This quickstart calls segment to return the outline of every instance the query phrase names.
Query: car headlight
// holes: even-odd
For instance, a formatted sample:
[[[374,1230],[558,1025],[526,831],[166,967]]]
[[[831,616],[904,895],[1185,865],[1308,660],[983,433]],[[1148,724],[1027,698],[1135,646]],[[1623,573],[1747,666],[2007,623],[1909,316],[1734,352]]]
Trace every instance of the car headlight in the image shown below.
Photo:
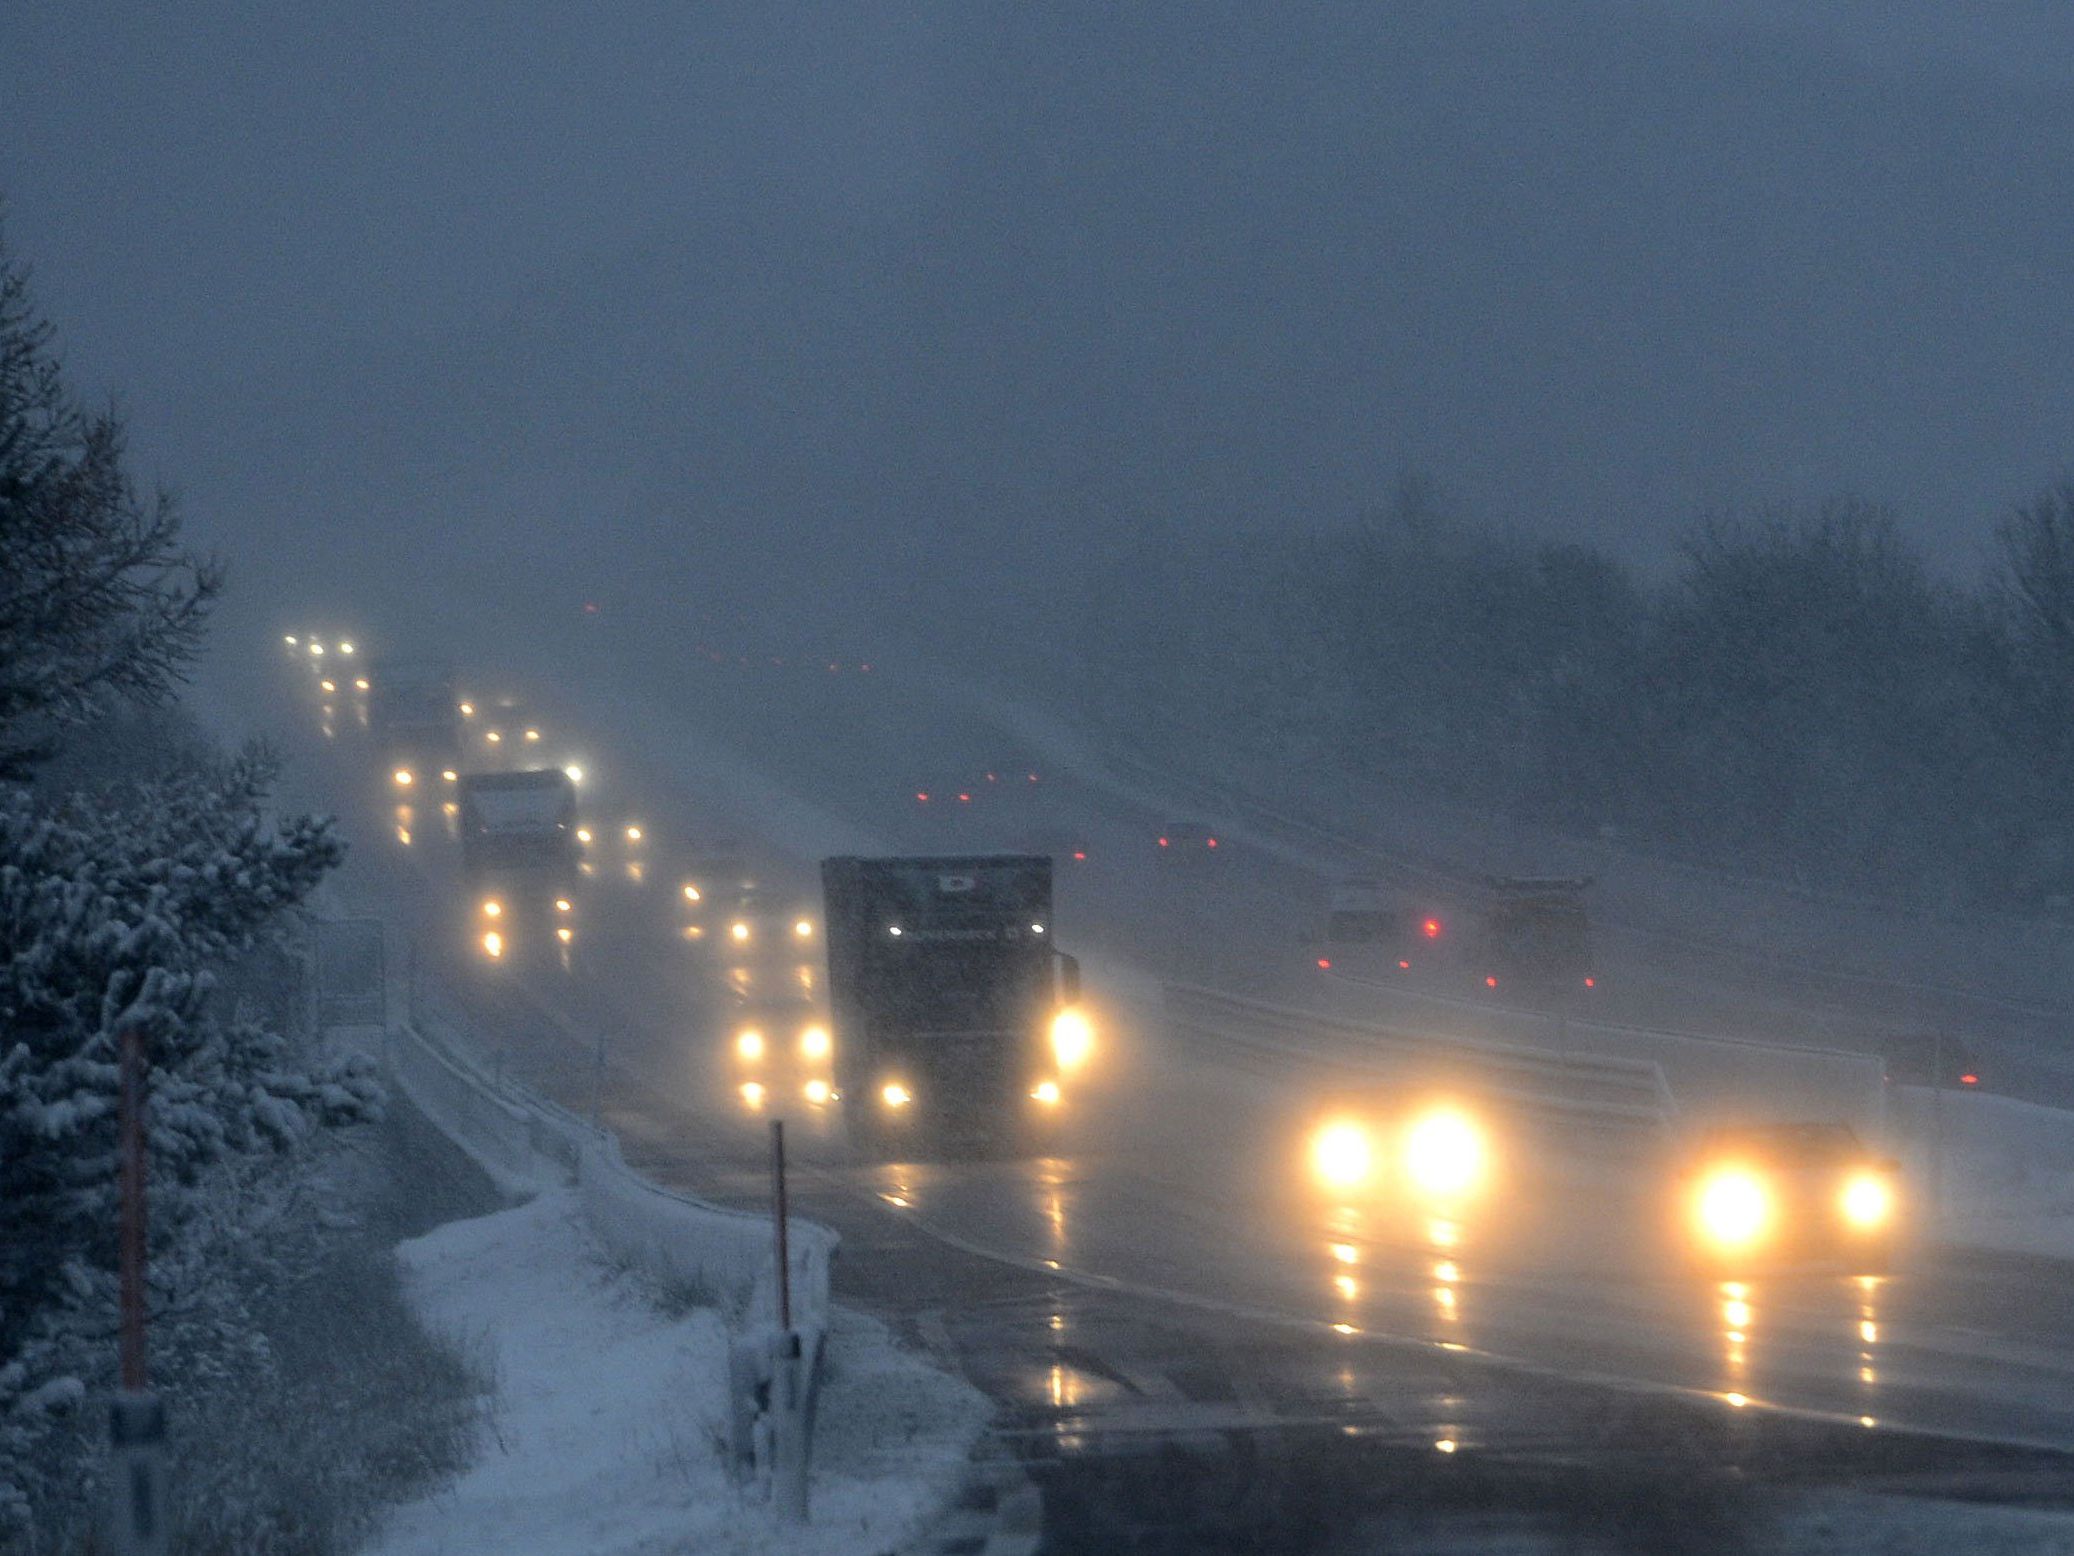
[[[1852,1176],[1845,1185],[1840,1197],[1840,1209],[1847,1223],[1856,1229],[1867,1230],[1883,1225],[1890,1217],[1893,1207],[1893,1191],[1884,1178],[1874,1173],[1864,1172]]]
[[[1327,1186],[1337,1189],[1348,1189],[1363,1183],[1373,1170],[1373,1146],[1367,1130],[1360,1124],[1350,1121],[1335,1121],[1322,1127],[1313,1138],[1311,1152],[1312,1170]]]
[[[812,922],[803,918],[796,921],[793,927],[796,936],[803,939],[811,937],[813,930]]]
[[[911,1092],[903,1085],[897,1082],[889,1082],[882,1087],[880,1095],[882,1100],[887,1107],[897,1109],[909,1105],[913,1100]]]
[[[730,936],[738,943],[747,942],[750,937],[750,927],[747,922],[737,921],[730,925]]]
[[[1056,1106],[1061,1100],[1061,1089],[1056,1081],[1047,1079],[1039,1083],[1032,1091],[1031,1095],[1033,1099],[1046,1106]]]
[[[810,1059],[825,1059],[831,1051],[831,1037],[826,1027],[819,1025],[810,1025],[804,1029],[801,1035],[801,1052],[804,1057]]]
[[[1414,1185],[1431,1195],[1459,1195],[1480,1186],[1488,1169],[1488,1146],[1482,1128],[1473,1120],[1454,1109],[1439,1109],[1414,1120],[1404,1136],[1404,1167]]]
[[[414,775],[408,768],[399,768],[392,774],[395,784],[399,787],[410,787],[414,781]]]
[[[1091,1057],[1094,1041],[1091,1024],[1077,1007],[1067,1007],[1057,1012],[1051,1025],[1050,1038],[1056,1060],[1062,1071],[1072,1071],[1083,1065]]]
[[[744,1060],[753,1061],[761,1059],[765,1052],[765,1041],[761,1033],[754,1029],[746,1029],[738,1034],[735,1046],[738,1057]]]
[[[481,911],[486,917],[495,918],[501,916],[503,909],[501,902],[496,899],[485,899],[481,906]]]
[[[1760,1240],[1770,1226],[1773,1215],[1772,1196],[1759,1175],[1741,1167],[1716,1170],[1704,1180],[1697,1195],[1696,1210],[1699,1229],[1708,1240],[1721,1247],[1731,1249],[1745,1248]]]
[[[491,958],[501,958],[504,948],[504,940],[501,934],[494,930],[483,933],[481,943],[484,951]]]

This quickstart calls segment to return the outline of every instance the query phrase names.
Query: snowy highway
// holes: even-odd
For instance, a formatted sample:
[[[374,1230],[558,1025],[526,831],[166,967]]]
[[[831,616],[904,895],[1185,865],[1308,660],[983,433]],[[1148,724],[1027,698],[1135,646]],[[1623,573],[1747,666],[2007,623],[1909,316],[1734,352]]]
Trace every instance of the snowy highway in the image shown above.
[[[508,670],[559,751],[581,752],[598,841],[573,954],[486,959],[475,942],[454,849],[425,804],[409,817],[344,715],[327,741],[301,670],[266,657],[225,670],[223,697],[291,753],[294,800],[336,808],[354,845],[346,882],[415,945],[422,995],[499,1052],[499,1060],[580,1113],[596,1104],[649,1175],[726,1203],[764,1203],[766,1117],[787,1116],[800,1169],[796,1207],[843,1233],[837,1296],[888,1318],[995,1398],[1005,1433],[1039,1458],[1097,1455],[1208,1430],[1347,1431],[1417,1448],[1594,1449],[1660,1407],[1696,1433],[1789,1419],[1878,1441],[1917,1432],[2074,1450],[2074,1299],[2056,1262],[1922,1247],[1884,1278],[1797,1274],[1724,1285],[1688,1270],[1661,1214],[1661,1154],[1595,1151],[1544,1133],[1509,1141],[1502,1195],[1466,1214],[1353,1212],[1318,1195],[1302,1173],[1302,1128],[1337,1084],[1329,1067],[1277,1062],[1164,1022],[1159,983],[1178,980],[1338,1012],[1391,999],[1387,988],[1321,976],[1303,941],[1324,884],[1286,850],[1229,841],[1212,862],[1163,867],[1155,838],[1173,816],[1123,800],[986,720],[928,676],[723,660],[653,643],[638,651],[602,635]],[[870,1164],[853,1159],[831,1110],[781,1090],[745,1106],[735,1039],[744,1022],[811,1012],[815,955],[688,940],[680,860],[717,837],[735,840],[815,913],[814,859],[834,851],[959,852],[1041,846],[1060,855],[1057,939],[1086,961],[1101,1053],[1054,1154],[1014,1162]],[[1677,1015],[1678,980],[1629,978],[1606,1008],[1624,1020]],[[1401,998],[1382,1014],[1446,1034],[1476,1012]],[[1721,1018],[1719,976],[1690,995],[1698,1024]],[[1780,1010],[1776,990],[1745,1008]]]

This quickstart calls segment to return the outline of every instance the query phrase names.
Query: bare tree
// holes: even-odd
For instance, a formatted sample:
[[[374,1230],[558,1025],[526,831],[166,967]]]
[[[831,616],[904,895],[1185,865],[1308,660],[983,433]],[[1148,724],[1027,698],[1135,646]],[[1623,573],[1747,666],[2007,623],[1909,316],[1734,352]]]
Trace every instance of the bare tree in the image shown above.
[[[163,490],[142,498],[125,473],[123,426],[113,410],[86,411],[67,389],[51,343],[52,329],[30,302],[27,272],[0,247],[0,781],[21,781],[51,754],[58,732],[121,695],[148,702],[165,697],[190,664],[222,577],[220,568],[181,549],[178,508]]]

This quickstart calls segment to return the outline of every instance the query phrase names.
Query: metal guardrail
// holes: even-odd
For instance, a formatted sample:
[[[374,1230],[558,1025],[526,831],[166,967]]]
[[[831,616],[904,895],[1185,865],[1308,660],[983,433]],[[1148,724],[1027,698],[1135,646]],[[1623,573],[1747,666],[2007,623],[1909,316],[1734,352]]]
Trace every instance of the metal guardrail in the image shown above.
[[[1574,1053],[1482,1040],[1449,1040],[1397,1027],[1269,1004],[1196,986],[1167,984],[1163,990],[1169,1024],[1188,1033],[1312,1066],[1325,1065],[1358,1082],[1442,1081],[1475,1089],[1479,1095],[1556,1123],[1592,1123],[1607,1136],[1655,1136],[1678,1112],[1660,1065],[1647,1059]]]

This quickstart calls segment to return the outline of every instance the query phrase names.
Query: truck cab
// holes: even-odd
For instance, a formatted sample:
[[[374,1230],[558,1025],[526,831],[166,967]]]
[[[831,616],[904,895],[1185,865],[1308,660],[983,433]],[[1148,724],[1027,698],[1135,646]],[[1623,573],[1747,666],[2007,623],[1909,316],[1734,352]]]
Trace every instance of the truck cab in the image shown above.
[[[874,859],[843,857],[823,861],[824,920],[837,1081],[851,1140],[868,1153],[908,1155],[985,1153],[1033,1147],[1049,1133],[1092,1039],[1078,1011],[1078,965],[1053,948],[1051,860],[1026,854]]]
[[[574,944],[580,852],[576,834],[576,785],[559,769],[465,774],[458,779],[459,828],[463,868],[475,903],[475,941],[491,960],[508,960],[513,953],[551,946],[565,956]]]
[[[400,792],[431,793],[444,772],[452,770],[459,757],[458,718],[452,671],[443,664],[430,661],[381,658],[365,667],[367,726],[391,786]]]
[[[1536,992],[1595,987],[1597,982],[1585,893],[1592,883],[1589,877],[1536,877],[1496,877],[1489,880],[1490,897],[1485,910],[1483,943],[1486,985],[1497,990],[1516,983]]]

